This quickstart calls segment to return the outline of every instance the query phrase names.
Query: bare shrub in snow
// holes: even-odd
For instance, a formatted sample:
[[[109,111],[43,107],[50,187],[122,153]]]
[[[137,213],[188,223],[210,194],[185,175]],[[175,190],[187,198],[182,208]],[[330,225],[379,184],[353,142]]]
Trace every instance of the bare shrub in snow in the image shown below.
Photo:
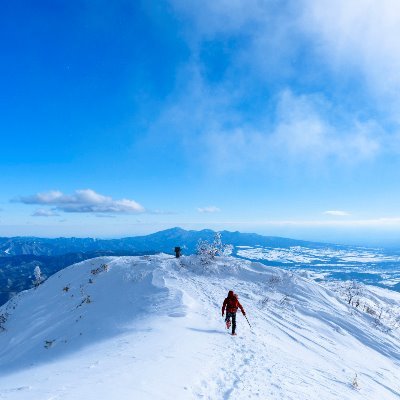
[[[48,349],[51,347],[52,347],[53,343],[56,341],[54,340],[46,340],[44,346],[47,350]]]
[[[84,304],[90,304],[92,301],[90,295],[86,295],[82,300],[76,307],[76,308],[80,307]]]
[[[103,265],[99,265],[101,266],[95,269],[92,269],[91,272],[92,275],[96,275],[104,271],[106,272],[110,269],[109,268],[107,264],[101,264]]]
[[[374,317],[377,316],[377,312],[371,307],[367,305],[365,305],[365,309],[364,307],[365,312]]]
[[[357,389],[355,390],[359,389],[359,387],[358,376],[356,372],[355,375],[352,381],[352,382],[351,386],[355,389]]]
[[[6,313],[2,313],[4,314],[0,314],[0,332],[2,332],[6,330],[4,324],[5,326],[6,320],[7,322],[8,314]]]
[[[259,301],[260,307],[263,308],[267,307],[269,301],[269,297],[267,296],[265,297]]]
[[[290,302],[290,299],[288,295],[285,295],[281,298],[280,303],[281,304],[282,304]]]
[[[281,283],[282,279],[279,275],[273,275],[268,279],[267,283],[272,286],[272,285],[276,285],[280,283]]]

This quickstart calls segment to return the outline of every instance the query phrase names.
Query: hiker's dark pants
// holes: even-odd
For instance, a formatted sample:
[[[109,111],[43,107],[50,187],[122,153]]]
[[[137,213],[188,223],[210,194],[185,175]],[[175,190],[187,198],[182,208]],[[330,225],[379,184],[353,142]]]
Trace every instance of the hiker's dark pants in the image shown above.
[[[232,318],[232,334],[234,334],[236,329],[236,312],[228,312],[227,311],[225,320],[226,322]]]

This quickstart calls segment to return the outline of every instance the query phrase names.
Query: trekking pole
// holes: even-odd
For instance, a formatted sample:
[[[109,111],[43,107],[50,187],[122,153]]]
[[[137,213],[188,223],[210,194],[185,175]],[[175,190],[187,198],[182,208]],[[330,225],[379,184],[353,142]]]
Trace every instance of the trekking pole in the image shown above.
[[[251,325],[248,320],[246,315],[244,315],[250,327],[251,328],[252,328]]]

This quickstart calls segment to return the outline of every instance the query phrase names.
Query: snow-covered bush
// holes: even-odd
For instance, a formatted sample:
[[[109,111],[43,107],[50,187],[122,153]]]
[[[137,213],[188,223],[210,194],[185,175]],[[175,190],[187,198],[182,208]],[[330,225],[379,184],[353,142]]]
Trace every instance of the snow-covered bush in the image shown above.
[[[353,305],[357,308],[360,304],[360,299],[363,294],[363,289],[362,285],[354,280],[350,281],[347,281],[343,283],[342,288],[341,288],[346,300],[349,305]]]
[[[213,244],[212,244],[214,249],[216,249],[216,255],[223,256],[227,256],[231,255],[233,250],[233,246],[229,244],[223,244],[222,240],[222,236],[220,232],[216,232],[214,238]]]
[[[212,252],[210,243],[201,239],[200,238],[197,244],[196,251],[196,252],[202,259],[205,263],[208,259],[214,258],[213,252]]]
[[[217,256],[228,256],[232,253],[233,249],[233,245],[222,244],[222,236],[220,232],[216,232],[214,236],[213,242],[209,242],[205,240],[200,239],[197,244],[197,253],[201,258],[204,263],[208,263],[212,260]]]
[[[348,281],[333,280],[324,282],[324,286],[328,287],[329,289],[338,294],[340,298],[344,300],[348,304],[352,306],[361,310],[365,311],[366,303],[366,293],[364,285],[354,280]]]
[[[33,282],[34,286],[37,287],[43,282],[44,278],[43,278],[41,270],[39,266],[36,266],[34,270],[34,274],[35,280]]]
[[[337,281],[324,282],[327,287],[336,293],[351,306],[368,315],[372,318],[372,322],[374,327],[386,333],[396,330],[400,328],[400,306],[393,304],[390,305],[382,303],[378,297],[370,292],[364,285],[354,281],[347,281],[345,282]]]

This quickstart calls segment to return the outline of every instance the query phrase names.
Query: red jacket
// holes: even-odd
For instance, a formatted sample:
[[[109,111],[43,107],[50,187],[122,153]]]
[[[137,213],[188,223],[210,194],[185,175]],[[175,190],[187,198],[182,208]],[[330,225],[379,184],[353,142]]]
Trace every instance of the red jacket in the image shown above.
[[[222,307],[222,315],[224,315],[225,309],[226,307],[226,312],[229,313],[236,313],[239,307],[243,315],[245,315],[245,312],[242,306],[238,300],[237,296],[233,291],[229,291],[228,296],[224,301]]]

